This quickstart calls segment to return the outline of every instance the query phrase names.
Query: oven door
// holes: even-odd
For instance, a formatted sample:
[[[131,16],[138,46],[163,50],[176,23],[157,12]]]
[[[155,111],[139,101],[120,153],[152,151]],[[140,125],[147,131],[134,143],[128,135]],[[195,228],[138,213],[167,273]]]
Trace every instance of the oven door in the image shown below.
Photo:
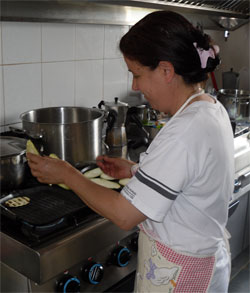
[[[230,232],[231,237],[229,240],[232,260],[238,256],[246,247],[249,243],[248,229],[249,229],[248,217],[249,209],[249,198],[250,192],[248,192],[240,197],[240,198],[232,203],[229,207],[229,217],[226,229]]]
[[[134,271],[123,279],[121,280],[117,283],[105,291],[103,292],[133,292],[134,290],[134,285],[135,281],[136,271]]]

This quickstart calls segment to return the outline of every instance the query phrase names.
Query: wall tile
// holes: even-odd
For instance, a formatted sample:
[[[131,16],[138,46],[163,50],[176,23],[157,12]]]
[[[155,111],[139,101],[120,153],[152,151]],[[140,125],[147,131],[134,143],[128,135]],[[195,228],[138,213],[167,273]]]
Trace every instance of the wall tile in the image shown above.
[[[84,24],[79,24],[77,25],[76,26],[76,58],[77,60],[96,59],[102,59],[104,54],[104,25]]]
[[[44,63],[42,65],[42,77],[43,99],[43,107],[58,106],[74,106],[74,61],[71,62],[66,62]]]
[[[4,104],[3,87],[3,79],[2,81],[3,76],[2,71],[3,71],[3,67],[1,65],[0,68],[0,131],[3,131],[4,129],[4,127],[1,127],[1,125],[4,125]],[[2,64],[2,24],[0,21],[0,64]]]
[[[128,73],[128,92],[131,91],[132,91],[133,76],[133,75],[129,70]]]
[[[4,66],[4,79],[5,107],[5,123],[7,124],[14,123],[20,121],[19,117],[21,113],[25,112],[25,111],[41,107],[41,64],[25,64],[21,65]]]
[[[2,66],[3,62],[2,59],[3,61],[2,56],[2,24],[0,21],[0,63]]]
[[[97,106],[99,102],[103,99],[103,60],[89,60],[87,61],[78,61],[76,64],[76,106],[90,107]]]
[[[14,22],[2,22],[2,43],[3,64],[29,63],[34,62],[41,62],[41,24],[37,23],[28,23],[22,22],[18,23]]]
[[[122,36],[127,32],[129,27],[127,26],[121,26],[109,25],[105,25],[105,43],[104,58],[120,58],[122,55],[119,49],[119,43]]]
[[[4,104],[3,87],[3,73],[2,75],[3,68],[4,67],[0,66],[0,125],[4,125],[5,116],[4,115]]]
[[[75,24],[50,23],[42,23],[42,62],[53,61],[59,61],[74,60],[75,56]]]
[[[117,98],[122,99],[127,96],[127,90],[128,76],[127,71],[128,73],[127,67],[123,59],[111,59],[107,60],[104,60],[104,100],[109,101],[113,101],[114,97],[119,97]]]

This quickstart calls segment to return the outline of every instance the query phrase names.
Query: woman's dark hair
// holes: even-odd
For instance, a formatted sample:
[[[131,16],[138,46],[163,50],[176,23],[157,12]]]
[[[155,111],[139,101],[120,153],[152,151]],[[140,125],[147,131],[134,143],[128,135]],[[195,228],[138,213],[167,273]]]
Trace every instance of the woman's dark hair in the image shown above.
[[[120,42],[120,51],[129,59],[138,61],[142,65],[150,67],[153,71],[157,67],[160,61],[168,61],[173,64],[176,73],[182,76],[185,82],[189,84],[193,84],[207,80],[209,72],[212,72],[220,62],[219,55],[214,58],[209,57],[207,61],[206,68],[201,68],[201,63],[199,55],[193,43],[197,43],[197,47],[201,49],[207,50],[212,47],[212,41],[209,36],[193,26],[189,21],[179,14],[169,11],[157,11],[147,15],[132,27],[122,38]]]

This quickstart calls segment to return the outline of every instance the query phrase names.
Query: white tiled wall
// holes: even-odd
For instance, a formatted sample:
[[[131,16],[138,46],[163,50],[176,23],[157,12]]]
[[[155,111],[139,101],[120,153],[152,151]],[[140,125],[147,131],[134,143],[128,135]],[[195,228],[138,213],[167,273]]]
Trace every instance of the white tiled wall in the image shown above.
[[[77,106],[90,107],[97,106],[100,100],[111,101],[117,96],[121,98],[127,96],[131,86],[131,79],[118,47],[119,40],[123,34],[127,32],[129,26],[121,26],[86,24],[40,23],[16,22],[1,22],[0,27],[0,125],[0,131],[7,130],[8,126],[20,122],[19,117],[21,113],[36,108],[56,106]]]
[[[7,130],[9,125],[20,122],[19,115],[25,111],[41,107],[62,106],[76,106],[91,107],[96,106],[101,100],[110,101],[117,96],[121,99],[131,94],[131,75],[128,71],[117,46],[122,35],[127,32],[129,26],[85,24],[39,23],[15,22],[0,22],[0,131]],[[223,71],[227,71],[232,67],[241,74],[241,88],[249,91],[249,33],[250,23],[232,32],[226,42],[223,36],[224,31],[207,31],[221,48],[222,63],[219,70],[214,73],[221,88],[221,75]]]
[[[4,127],[1,125],[4,125],[5,116],[4,115],[4,106],[3,89],[3,76],[2,71],[3,73],[3,68],[1,65],[0,70],[0,132],[4,131]],[[0,21],[0,63],[2,64],[2,31],[2,25]]]

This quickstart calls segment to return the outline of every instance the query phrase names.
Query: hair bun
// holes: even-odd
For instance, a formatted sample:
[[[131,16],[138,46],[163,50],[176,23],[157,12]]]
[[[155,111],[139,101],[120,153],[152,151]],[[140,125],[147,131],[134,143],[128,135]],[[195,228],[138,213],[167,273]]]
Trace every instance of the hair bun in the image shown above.
[[[218,65],[219,65],[221,61],[219,56],[217,55],[216,54],[215,58],[213,58],[209,57],[207,61],[207,65],[205,69],[205,71],[209,73],[210,72],[214,71]]]
[[[210,36],[204,33],[198,29],[196,28],[194,28],[193,35],[193,42],[196,42],[198,47],[203,49],[208,50],[210,46],[211,39]]]

